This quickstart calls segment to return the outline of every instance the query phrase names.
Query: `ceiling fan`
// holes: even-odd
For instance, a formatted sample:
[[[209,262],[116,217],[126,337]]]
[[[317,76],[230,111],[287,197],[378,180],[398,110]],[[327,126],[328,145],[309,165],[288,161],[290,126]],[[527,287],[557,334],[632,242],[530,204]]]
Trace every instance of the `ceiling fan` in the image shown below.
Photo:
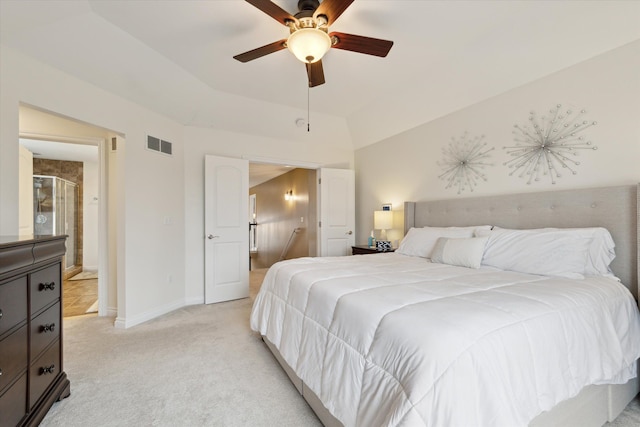
[[[341,49],[385,58],[394,43],[391,41],[338,32],[329,33],[328,29],[351,4],[355,0],[325,0],[320,3],[318,0],[298,0],[298,6],[299,12],[293,16],[269,0],[245,0],[249,3],[289,28],[289,37],[235,56],[234,59],[244,63],[287,48],[301,61],[305,63],[308,77],[309,87],[314,87],[325,83],[324,73],[321,58],[331,48]]]

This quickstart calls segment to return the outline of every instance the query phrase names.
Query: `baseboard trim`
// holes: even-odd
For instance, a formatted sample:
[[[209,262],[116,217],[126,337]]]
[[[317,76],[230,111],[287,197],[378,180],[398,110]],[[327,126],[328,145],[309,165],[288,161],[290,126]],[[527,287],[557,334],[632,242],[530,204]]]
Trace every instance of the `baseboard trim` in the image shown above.
[[[185,305],[197,305],[204,304],[204,297],[202,296],[198,297],[195,297],[185,298]]]
[[[114,323],[114,327],[118,329],[127,329],[158,317],[185,306],[185,301],[180,299],[156,308],[131,317],[116,317]]]

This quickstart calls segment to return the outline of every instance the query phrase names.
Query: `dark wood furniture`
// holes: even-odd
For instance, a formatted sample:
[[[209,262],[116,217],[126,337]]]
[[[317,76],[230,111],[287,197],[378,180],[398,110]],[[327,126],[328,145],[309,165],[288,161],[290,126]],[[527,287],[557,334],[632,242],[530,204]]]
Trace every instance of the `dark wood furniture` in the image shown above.
[[[35,426],[40,423],[54,402],[70,395],[70,383],[63,371],[62,324],[62,257],[65,252],[65,236],[42,236],[38,237],[0,237],[0,426]]]
[[[355,255],[372,254],[390,252],[394,252],[396,248],[389,249],[385,251],[379,250],[378,251],[376,247],[370,247],[366,245],[355,245],[357,246],[352,246],[352,254]]]

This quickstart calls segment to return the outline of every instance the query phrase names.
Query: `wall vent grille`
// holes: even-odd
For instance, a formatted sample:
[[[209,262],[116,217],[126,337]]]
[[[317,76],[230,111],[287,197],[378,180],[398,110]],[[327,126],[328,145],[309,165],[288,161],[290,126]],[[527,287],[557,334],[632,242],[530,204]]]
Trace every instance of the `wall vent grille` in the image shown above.
[[[172,155],[172,143],[168,141],[155,137],[147,135],[147,149],[161,153],[167,155]]]

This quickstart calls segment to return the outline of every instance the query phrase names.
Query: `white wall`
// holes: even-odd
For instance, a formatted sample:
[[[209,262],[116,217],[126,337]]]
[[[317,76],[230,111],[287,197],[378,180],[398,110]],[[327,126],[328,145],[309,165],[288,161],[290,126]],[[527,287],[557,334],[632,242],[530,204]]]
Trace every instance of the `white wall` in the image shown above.
[[[353,152],[350,141],[331,140],[311,146],[305,134],[298,140],[280,140],[209,129],[185,127],[128,101],[0,45],[0,123],[0,234],[16,234],[18,227],[18,111],[20,102],[118,133],[118,151],[107,155],[109,171],[109,200],[111,229],[108,238],[117,238],[117,248],[110,255],[110,271],[117,275],[117,313],[116,326],[129,327],[189,303],[202,303],[204,294],[204,214],[203,167],[205,153],[224,156],[279,159],[286,163],[306,162],[328,167],[353,167]],[[173,156],[167,156],[145,149],[145,139],[148,134],[173,142]],[[109,308],[115,303],[110,293]]]
[[[83,162],[83,270],[94,271],[98,270],[98,238],[99,200],[99,164],[96,162]]]
[[[18,230],[18,110],[20,102],[115,131],[126,136],[126,145],[121,152],[118,165],[118,216],[118,325],[130,326],[171,310],[184,304],[184,175],[183,171],[182,126],[155,113],[25,56],[14,50],[0,44],[0,124],[0,234],[16,234]],[[145,149],[146,133],[174,142],[174,157],[162,156]],[[165,216],[171,218],[171,225],[163,225]]]
[[[259,158],[278,159],[285,163],[295,164],[301,162],[311,163],[327,167],[353,167],[353,153],[350,142],[334,140],[319,144],[308,145],[302,141],[286,141],[269,138],[264,138],[210,129],[187,127],[184,134],[185,148],[185,218],[186,224],[185,233],[186,299],[189,304],[203,303],[204,299],[204,158],[206,154],[236,158]]]
[[[355,156],[358,229],[357,242],[365,243],[373,222],[373,210],[380,209],[381,203],[392,202],[394,210],[402,209],[403,200],[413,201],[576,188],[638,183],[640,177],[640,40],[523,86],[356,151]],[[525,180],[509,175],[510,170],[502,163],[510,158],[503,147],[513,145],[512,126],[526,124],[531,110],[541,115],[557,104],[575,110],[586,109],[586,119],[598,121],[597,125],[584,132],[599,150],[581,152],[576,176],[565,172],[554,186],[547,179],[527,185]],[[488,181],[480,183],[472,194],[467,191],[459,196],[454,189],[445,189],[445,183],[437,177],[443,172],[436,163],[442,158],[442,150],[452,139],[461,137],[466,130],[471,137],[484,135],[489,147],[495,146],[489,161],[495,165],[485,169]],[[396,231],[391,239],[402,237]]]

